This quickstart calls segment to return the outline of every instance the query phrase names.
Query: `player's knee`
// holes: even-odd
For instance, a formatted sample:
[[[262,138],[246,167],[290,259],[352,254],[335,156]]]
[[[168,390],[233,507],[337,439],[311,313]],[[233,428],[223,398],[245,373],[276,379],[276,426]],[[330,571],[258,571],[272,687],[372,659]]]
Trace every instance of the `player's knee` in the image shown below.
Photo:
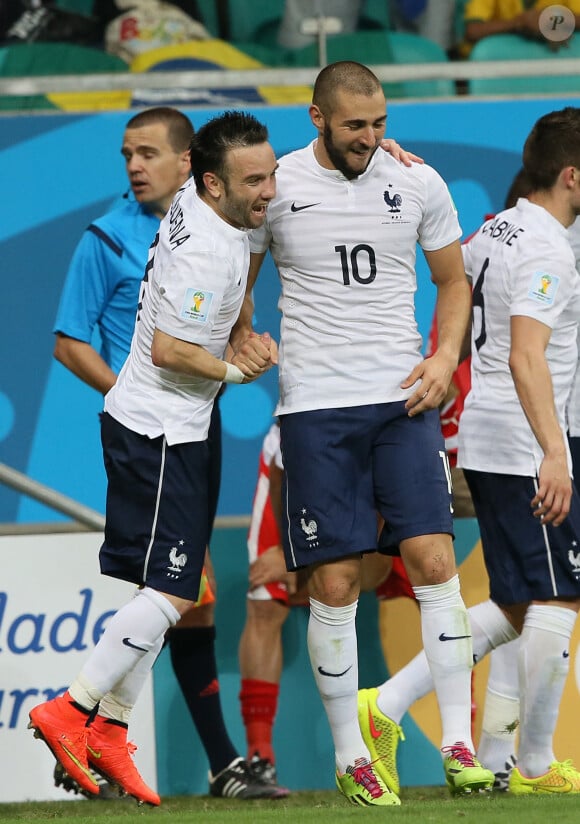
[[[268,629],[274,629],[281,628],[287,617],[289,608],[280,602],[273,599],[256,601],[247,600],[247,620],[264,631]]]
[[[410,582],[414,586],[431,586],[446,583],[456,574],[456,567],[453,546],[450,536],[444,535],[436,535],[432,536],[422,536],[408,540],[401,544],[401,552]]]
[[[313,568],[308,578],[308,593],[310,598],[330,607],[342,607],[350,605],[356,601],[360,593],[362,559],[360,555],[352,555],[329,563],[323,563]]]

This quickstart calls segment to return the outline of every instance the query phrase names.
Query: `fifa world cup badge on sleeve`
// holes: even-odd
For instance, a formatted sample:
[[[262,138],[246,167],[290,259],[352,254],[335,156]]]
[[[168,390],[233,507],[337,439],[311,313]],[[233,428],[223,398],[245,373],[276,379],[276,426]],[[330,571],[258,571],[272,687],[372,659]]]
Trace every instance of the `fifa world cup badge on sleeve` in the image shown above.
[[[194,322],[203,323],[207,321],[214,294],[213,292],[199,289],[189,288],[186,291],[181,311],[181,317],[186,320]]]
[[[541,271],[534,272],[530,289],[527,296],[534,300],[549,306],[553,304],[560,280],[558,276]]]

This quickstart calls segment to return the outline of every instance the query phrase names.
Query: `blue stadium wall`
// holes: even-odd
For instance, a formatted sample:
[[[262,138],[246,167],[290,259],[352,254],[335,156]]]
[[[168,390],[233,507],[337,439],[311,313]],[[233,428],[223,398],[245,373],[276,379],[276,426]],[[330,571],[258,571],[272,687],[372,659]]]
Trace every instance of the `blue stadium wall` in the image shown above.
[[[0,176],[3,202],[0,238],[4,308],[0,339],[0,461],[102,512],[105,488],[96,418],[103,400],[52,360],[52,327],[67,266],[80,233],[127,188],[119,149],[127,112],[81,115],[0,116]],[[388,133],[439,170],[451,188],[465,236],[476,229],[485,213],[501,209],[508,184],[520,165],[521,146],[534,121],[543,114],[576,101],[549,98],[521,101],[396,102],[389,106]],[[305,643],[306,613],[298,608],[291,616],[284,631],[285,659],[281,706],[275,735],[281,778],[293,788],[331,787],[333,783],[330,736],[310,674]],[[272,374],[254,385],[229,388],[223,398],[224,470],[218,515],[247,515],[250,510],[261,440],[270,423],[276,399],[276,376]],[[237,644],[243,620],[246,565],[244,529],[216,531],[213,550],[219,580],[218,649],[223,705],[235,743],[243,750],[243,729],[239,718]],[[207,791],[207,762],[199,746],[164,652],[156,668],[155,681],[159,787],[163,794]],[[305,106],[284,108],[258,107],[252,111],[267,123],[278,155],[303,145],[314,136]],[[402,783],[439,783],[441,779],[438,751],[411,719],[402,760]],[[361,636],[361,684],[371,685],[388,673],[377,635],[377,608],[374,596],[362,596],[358,619]],[[58,520],[62,516],[0,485],[0,522],[30,523]],[[277,275],[270,260],[256,287],[256,326],[276,334],[279,324]],[[421,332],[427,334],[435,295],[423,258],[419,256],[418,318]],[[478,540],[474,524],[467,524],[458,540],[458,555],[468,556]],[[215,110],[186,110],[197,127]]]

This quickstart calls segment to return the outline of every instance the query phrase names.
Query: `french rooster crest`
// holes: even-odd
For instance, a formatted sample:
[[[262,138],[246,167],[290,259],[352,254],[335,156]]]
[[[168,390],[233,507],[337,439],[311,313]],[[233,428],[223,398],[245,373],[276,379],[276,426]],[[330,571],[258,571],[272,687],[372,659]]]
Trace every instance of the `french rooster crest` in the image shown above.
[[[169,554],[169,557],[171,564],[170,570],[177,572],[180,572],[186,564],[188,557],[186,553],[182,553],[178,554],[178,551],[176,547],[172,547]]]
[[[390,212],[400,212],[400,207],[402,204],[402,198],[400,194],[396,193],[391,197],[389,190],[384,190],[383,197],[385,202],[389,208]]]
[[[318,527],[317,523],[314,519],[310,519],[307,523],[304,518],[300,518],[300,524],[303,531],[307,536],[307,540],[311,541],[315,539],[316,537]]]
[[[568,558],[571,565],[575,573],[580,573],[580,551],[576,554],[571,548],[568,553]]]

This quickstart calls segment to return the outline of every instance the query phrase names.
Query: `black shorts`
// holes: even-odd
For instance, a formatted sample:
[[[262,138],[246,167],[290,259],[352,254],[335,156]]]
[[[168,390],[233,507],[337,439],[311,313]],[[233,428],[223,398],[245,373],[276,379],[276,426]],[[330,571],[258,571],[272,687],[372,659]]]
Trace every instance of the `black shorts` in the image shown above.
[[[134,432],[104,412],[101,421],[101,436],[108,483],[106,510],[105,540],[100,552],[101,573],[193,601],[197,600],[206,547],[209,538],[208,517],[208,441],[178,444],[169,447],[164,436],[152,439]]]
[[[208,524],[209,532],[208,543],[211,538],[218,504],[221,481],[222,457],[222,437],[221,414],[218,395],[214,402],[211,415],[207,441],[209,450],[208,475]]]
[[[580,498],[574,487],[570,513],[563,523],[557,527],[542,523],[533,513],[530,503],[536,493],[537,483],[536,478],[475,471],[466,469],[464,473],[471,492],[480,530],[484,557],[490,581],[490,596],[496,603],[507,606],[535,601],[547,601],[559,598],[572,600],[580,598]]]
[[[571,453],[575,486],[577,490],[580,490],[580,436],[568,436],[568,439]]]

